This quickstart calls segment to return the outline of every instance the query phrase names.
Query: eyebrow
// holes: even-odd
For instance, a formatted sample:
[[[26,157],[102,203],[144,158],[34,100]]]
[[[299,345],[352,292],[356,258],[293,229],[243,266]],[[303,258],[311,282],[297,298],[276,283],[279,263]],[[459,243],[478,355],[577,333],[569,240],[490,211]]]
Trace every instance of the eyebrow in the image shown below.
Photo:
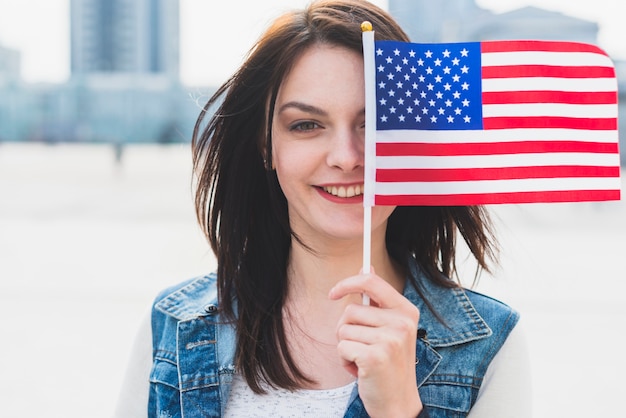
[[[282,105],[278,110],[278,113],[282,113],[285,110],[291,108],[295,108],[301,111],[321,116],[325,116],[329,114],[325,111],[317,107],[300,102],[295,101],[291,101]]]

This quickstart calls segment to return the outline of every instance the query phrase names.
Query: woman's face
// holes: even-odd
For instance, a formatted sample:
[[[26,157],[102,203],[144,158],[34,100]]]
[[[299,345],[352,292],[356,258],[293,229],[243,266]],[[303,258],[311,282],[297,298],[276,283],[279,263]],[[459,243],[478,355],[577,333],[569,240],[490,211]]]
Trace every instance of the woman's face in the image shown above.
[[[292,230],[302,238],[361,239],[363,231],[364,134],[365,130],[365,108],[363,60],[360,55],[346,48],[326,45],[314,45],[304,52],[282,83],[276,101],[273,118],[272,145],[272,157],[280,185],[287,199]],[[375,207],[372,214],[372,230],[385,230],[386,222],[395,207]]]

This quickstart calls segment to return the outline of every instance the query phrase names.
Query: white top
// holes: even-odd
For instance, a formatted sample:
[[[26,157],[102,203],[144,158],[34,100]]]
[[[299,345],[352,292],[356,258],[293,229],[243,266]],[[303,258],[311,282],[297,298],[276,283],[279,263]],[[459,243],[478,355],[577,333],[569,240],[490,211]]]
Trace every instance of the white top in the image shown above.
[[[527,418],[532,416],[531,384],[528,355],[525,337],[519,322],[513,330],[489,366],[475,404],[469,414],[468,418],[491,418],[495,417],[520,418]],[[286,417],[341,417],[345,412],[352,388],[354,383],[340,388],[327,390],[301,390],[293,392],[281,389],[270,390],[267,395],[257,395],[253,393],[242,378],[235,375],[226,411],[226,417],[248,416],[277,418]],[[132,349],[130,359],[114,416],[116,418],[134,418],[147,417],[147,411],[149,388],[149,377],[152,365],[151,328],[149,315],[142,323]]]

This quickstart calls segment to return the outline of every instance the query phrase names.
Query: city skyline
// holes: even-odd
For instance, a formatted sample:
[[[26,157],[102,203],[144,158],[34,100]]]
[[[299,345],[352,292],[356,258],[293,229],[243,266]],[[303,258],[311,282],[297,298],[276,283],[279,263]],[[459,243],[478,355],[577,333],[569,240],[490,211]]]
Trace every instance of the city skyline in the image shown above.
[[[200,0],[180,0],[181,26],[180,71],[182,82],[191,85],[217,85],[224,81],[241,62],[245,54],[270,19],[286,9],[301,7],[309,0],[268,0],[264,2],[245,1],[246,6],[242,7],[240,2],[207,2]],[[70,75],[70,57],[69,0],[1,0],[0,5],[0,44],[6,47],[20,50],[22,57],[22,76],[26,82],[65,82]],[[615,59],[626,59],[626,46],[620,42],[626,35],[626,29],[618,12],[625,7],[617,0],[597,0],[591,4],[583,0],[574,0],[567,2],[556,0],[476,0],[479,6],[498,12],[503,12],[528,5],[561,12],[576,17],[600,23],[599,44]],[[386,9],[387,0],[372,1]],[[235,15],[240,25],[235,25]],[[35,8],[38,13],[30,13]],[[206,42],[215,38],[216,42]]]

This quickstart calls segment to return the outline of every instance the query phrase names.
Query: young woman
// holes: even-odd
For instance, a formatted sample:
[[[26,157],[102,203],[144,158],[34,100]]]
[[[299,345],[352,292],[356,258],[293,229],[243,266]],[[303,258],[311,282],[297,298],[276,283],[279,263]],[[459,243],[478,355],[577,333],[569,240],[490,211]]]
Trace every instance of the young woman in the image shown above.
[[[153,305],[151,325],[140,342],[133,372],[118,408],[118,415],[132,415],[133,408],[151,417],[249,417],[256,416],[365,417],[527,417],[529,397],[523,343],[517,329],[518,314],[500,302],[462,288],[455,280],[455,237],[460,234],[483,269],[495,258],[495,242],[485,210],[480,207],[374,207],[372,218],[372,274],[359,274],[362,261],[365,102],[360,23],[370,20],[379,39],[408,40],[389,14],[362,0],[316,1],[304,10],[281,15],[254,46],[246,62],[211,98],[195,127],[192,158],[197,176],[196,203],[198,219],[218,259],[218,272],[180,284],[163,292]],[[369,307],[361,303],[363,293],[372,298]]]

